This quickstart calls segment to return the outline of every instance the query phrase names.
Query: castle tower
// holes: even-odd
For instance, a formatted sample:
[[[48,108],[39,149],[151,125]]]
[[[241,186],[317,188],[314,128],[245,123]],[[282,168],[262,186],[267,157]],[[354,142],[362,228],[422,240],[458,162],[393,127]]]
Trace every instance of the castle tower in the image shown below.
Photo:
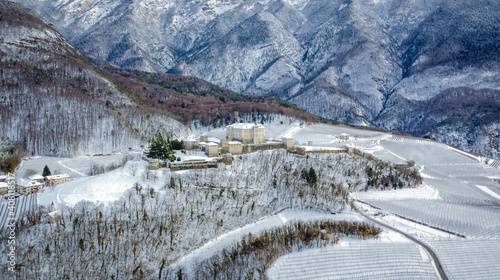
[[[282,137],[282,142],[284,143],[287,150],[293,150],[295,149],[294,144],[294,138],[292,137],[284,137],[283,139]]]
[[[219,146],[215,143],[207,143],[205,148],[205,152],[208,157],[215,157],[219,156]]]
[[[223,154],[228,153],[229,153],[229,140],[227,139],[221,139],[220,141],[221,149]]]

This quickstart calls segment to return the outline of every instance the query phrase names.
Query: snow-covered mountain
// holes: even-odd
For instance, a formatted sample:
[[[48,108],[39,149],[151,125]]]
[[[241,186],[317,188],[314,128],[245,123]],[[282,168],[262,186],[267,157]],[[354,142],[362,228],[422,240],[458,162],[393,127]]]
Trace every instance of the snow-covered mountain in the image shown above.
[[[317,115],[359,125],[374,125],[434,138],[467,150],[496,157],[500,157],[500,81],[499,77],[500,31],[500,2],[491,0],[468,1],[434,0],[314,0],[226,0],[222,1],[178,0],[173,1],[141,0],[100,1],[94,0],[16,0],[40,13],[74,44],[76,48],[124,67],[130,67],[155,72],[178,72],[195,76],[244,94],[273,95],[291,101]]]
[[[140,103],[111,80],[105,77],[100,70],[83,58],[79,54],[56,30],[30,14],[25,8],[3,2],[0,5],[0,78],[2,82],[0,86],[0,145],[21,145],[21,150],[26,151],[31,155],[75,155],[89,153],[108,153],[133,147],[137,148],[158,131],[179,136],[187,135],[187,127],[163,114],[147,111],[148,107]]]

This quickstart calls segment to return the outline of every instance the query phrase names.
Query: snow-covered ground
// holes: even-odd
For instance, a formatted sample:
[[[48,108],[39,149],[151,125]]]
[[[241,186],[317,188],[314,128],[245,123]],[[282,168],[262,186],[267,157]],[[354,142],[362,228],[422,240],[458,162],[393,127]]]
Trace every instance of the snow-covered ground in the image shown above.
[[[418,245],[409,241],[398,242],[378,240],[348,240],[342,241],[338,244],[319,249],[310,249],[286,255],[278,259],[267,272],[267,276],[271,279],[439,279],[435,272],[430,259],[426,252],[421,250]]]
[[[500,258],[499,254],[500,250],[500,241],[497,237],[493,239],[465,239],[455,240],[451,239],[429,240],[427,243],[432,246],[434,250],[438,252],[440,258],[447,276],[451,279],[499,279],[500,274],[498,264]]]
[[[96,155],[82,156],[73,158],[43,157],[39,156],[30,158],[24,158],[19,168],[15,171],[16,178],[22,178],[28,169],[33,170],[39,174],[41,174],[45,165],[47,165],[51,171],[52,174],[58,174],[63,173],[67,174],[72,178],[78,178],[88,176],[90,169],[92,165],[97,165],[105,167],[112,165],[119,165],[126,160],[135,159],[140,158],[140,152],[132,152],[125,154],[120,153],[105,155]]]
[[[277,214],[265,217],[253,223],[224,234],[210,241],[201,247],[195,250],[171,266],[176,269],[181,268],[189,275],[195,266],[202,261],[209,258],[225,249],[229,249],[238,242],[240,242],[243,238],[249,234],[256,236],[265,230],[269,230],[275,228],[288,225],[294,222],[300,221],[304,222],[320,220],[347,221],[359,222],[363,220],[352,212],[332,214],[328,214],[309,211],[303,211],[285,210]]]
[[[129,189],[133,187],[135,183],[143,183],[144,179],[140,177],[148,167],[148,163],[144,161],[130,161],[123,167],[100,175],[77,178],[69,182],[47,189],[38,195],[38,200],[40,205],[48,205],[53,202],[57,205],[63,204],[69,206],[73,206],[77,203],[82,200],[107,203],[117,200]]]
[[[353,192],[350,198],[370,204],[355,203],[363,211],[386,223],[412,235],[432,246],[450,278],[465,279],[472,274],[479,279],[500,279],[500,270],[493,268],[500,259],[496,254],[500,248],[500,184],[494,180],[500,178],[500,170],[483,163],[475,157],[466,153],[429,140],[391,136],[387,133],[321,124],[308,126],[297,122],[283,125],[271,124],[266,127],[266,138],[294,137],[297,145],[305,145],[312,140],[314,147],[337,147],[350,146],[388,162],[402,164],[412,160],[421,172],[423,183],[418,188],[386,191]],[[347,240],[338,245],[321,249],[313,249],[280,257],[268,272],[270,279],[299,279],[305,275],[310,279],[360,278],[365,279],[436,279],[438,275],[419,246],[398,234],[385,230],[379,239],[373,241]],[[55,172],[68,173],[73,180],[38,194],[38,204],[46,205],[52,202],[71,206],[82,200],[97,201],[106,203],[116,200],[137,183],[157,189],[164,187],[165,182],[146,180],[148,162],[137,160],[141,155],[134,155],[123,167],[97,176],[87,176],[90,166],[95,163],[104,166],[122,161],[125,155],[69,158],[34,158],[23,162],[15,174],[21,178],[28,168],[40,172],[46,164]],[[263,230],[287,224],[291,220],[311,221],[321,219],[365,220],[355,212],[339,215],[322,214],[314,212],[284,211],[218,236],[179,260],[176,265],[187,269],[199,261],[217,254],[222,248],[228,248],[249,233],[257,234]],[[225,127],[192,134],[195,139],[201,134],[211,137],[225,138]],[[207,158],[202,152],[189,152],[185,154],[177,153],[183,160]],[[351,139],[344,141],[336,138],[343,133],[348,133]],[[156,172],[170,172],[167,168]],[[487,268],[476,273],[482,266]]]
[[[357,192],[350,194],[355,199],[363,201],[368,199],[371,200],[384,200],[407,199],[420,199],[424,200],[435,199],[439,199],[439,192],[427,184],[424,183],[420,186],[416,188],[405,189],[395,190],[377,191]]]
[[[439,257],[443,256],[442,261],[449,278],[466,279],[472,275],[480,279],[500,279],[500,271],[496,269],[487,269],[476,274],[480,266],[494,267],[493,262],[500,259],[492,250],[497,250],[500,239],[500,184],[493,179],[500,175],[499,170],[480,162],[478,157],[430,140],[392,136],[385,133],[324,125],[313,125],[302,129],[294,135],[296,143],[304,145],[310,141],[319,146],[331,146],[348,145],[386,161],[403,164],[413,160],[422,173],[423,183],[420,187],[413,189],[361,192],[351,194],[352,198],[367,202],[378,208],[366,207],[366,211],[375,215],[379,219],[420,239],[431,244]],[[326,279],[347,278],[352,279],[358,277],[365,279],[403,279],[436,278],[436,273],[427,274],[428,270],[420,270],[419,274],[408,274],[414,268],[410,265],[406,271],[400,267],[393,267],[377,265],[377,260],[354,258],[347,265],[343,260],[340,267],[349,266],[346,270],[339,268],[329,257],[338,261],[348,258],[346,255],[362,256],[362,252],[371,252],[383,259],[389,259],[400,250],[414,258],[411,264],[418,265],[418,251],[416,245],[409,244],[408,248],[398,247],[389,252],[382,250],[392,243],[387,241],[374,246],[369,242],[359,241],[359,252],[351,249],[333,247],[326,249],[317,249],[296,253],[280,258],[269,272],[270,278],[281,279],[291,279],[308,274],[307,278]],[[339,141],[335,136],[345,132],[351,136],[348,141]],[[361,267],[369,267],[368,271],[364,271],[359,275],[354,272]],[[465,236],[468,242],[453,233]],[[453,244],[461,245],[454,251]],[[469,261],[470,256],[474,257],[474,261]],[[399,271],[395,275],[390,272]],[[315,263],[321,263],[316,268]],[[475,252],[470,254],[463,252]]]

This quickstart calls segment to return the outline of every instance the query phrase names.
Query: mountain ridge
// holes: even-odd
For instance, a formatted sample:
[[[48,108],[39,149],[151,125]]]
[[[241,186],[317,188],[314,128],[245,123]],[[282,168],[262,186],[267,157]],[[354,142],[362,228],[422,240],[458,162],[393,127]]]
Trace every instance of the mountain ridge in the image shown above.
[[[467,87],[477,92],[485,89],[500,90],[498,51],[500,47],[500,22],[498,18],[500,4],[494,1],[484,0],[471,4],[467,1],[429,0],[425,1],[367,0],[308,1],[260,0],[207,1],[178,0],[167,3],[159,1],[85,1],[81,0],[37,1],[17,0],[40,13],[57,27],[79,49],[126,68],[135,68],[151,72],[168,72],[192,75],[243,94],[276,96],[291,102],[319,116],[356,125],[375,125],[388,129],[398,129],[404,132],[415,131],[412,124],[397,117],[400,111],[412,112],[414,119],[423,114],[440,114],[421,110],[422,106],[406,107],[416,100],[429,100],[448,89]],[[496,128],[498,121],[493,121],[476,129],[484,131],[479,140],[468,136],[474,129],[455,135],[466,139],[459,148],[499,158],[500,131]],[[417,131],[415,136],[426,136],[452,143],[455,139],[440,132],[437,128],[432,133]],[[486,142],[497,143],[485,147]],[[428,126],[423,121],[417,125]]]
[[[234,111],[239,111],[239,118],[257,122],[271,121],[275,119],[311,122],[319,122],[319,118],[297,108],[290,103],[267,97],[241,96],[227,89],[221,88],[200,79],[178,75],[157,75],[150,73],[117,69],[104,62],[91,61],[84,57],[57,31],[42,21],[28,9],[11,2],[0,2],[0,90],[0,132],[0,147],[15,147],[28,155],[72,156],[84,154],[106,154],[140,147],[159,131],[178,139],[186,138],[190,134],[188,126],[194,123],[204,126],[211,125],[224,125],[235,120]]]

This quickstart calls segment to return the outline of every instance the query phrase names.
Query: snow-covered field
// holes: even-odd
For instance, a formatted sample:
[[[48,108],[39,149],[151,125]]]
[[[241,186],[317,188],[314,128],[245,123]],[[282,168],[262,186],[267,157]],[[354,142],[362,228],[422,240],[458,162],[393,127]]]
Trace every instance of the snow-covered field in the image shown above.
[[[473,275],[479,279],[500,279],[500,270],[488,268],[476,274],[482,264],[486,267],[495,267],[491,263],[500,259],[493,251],[498,249],[500,238],[500,185],[497,180],[500,175],[500,170],[480,162],[478,157],[430,140],[401,137],[373,131],[361,131],[350,128],[333,127],[326,125],[313,125],[302,129],[295,134],[296,144],[304,145],[310,141],[319,146],[329,146],[348,145],[387,161],[402,164],[413,160],[422,173],[423,185],[415,189],[361,192],[351,194],[352,198],[367,202],[383,210],[367,209],[368,212],[379,213],[378,218],[432,244],[451,244],[449,245],[433,246],[441,260],[450,278],[465,279]],[[268,275],[272,278],[285,279],[302,278],[331,279],[344,278],[379,279],[404,279],[435,278],[437,273],[408,274],[412,266],[407,266],[408,272],[395,267],[377,265],[376,259],[371,261],[353,257],[348,263],[342,261],[341,267],[348,266],[347,270],[335,269],[335,262],[327,259],[333,256],[338,261],[346,258],[345,254],[357,255],[363,253],[350,249],[333,247],[326,249],[316,249],[293,254],[280,258]],[[378,250],[369,242],[359,241],[359,251],[376,251],[384,257],[389,258],[399,250],[405,251],[408,256],[412,255],[412,249],[399,247],[384,255],[382,247]],[[340,142],[334,137],[341,133],[347,133],[351,137],[348,141]],[[465,242],[462,238],[438,229],[443,229],[465,236],[467,241],[473,237],[473,241]],[[359,274],[355,274],[356,270],[363,267],[372,268]],[[453,249],[453,244],[461,244],[457,249]],[[474,260],[469,262],[469,256],[473,256]],[[390,271],[400,271],[394,275]],[[393,214],[401,215],[403,219]]]
[[[28,169],[34,170],[39,174],[41,174],[45,165],[47,165],[53,174],[67,173],[71,178],[78,178],[88,176],[88,174],[92,165],[99,165],[104,167],[112,165],[119,165],[126,160],[135,159],[140,157],[140,152],[131,152],[126,154],[118,153],[119,154],[83,156],[72,158],[46,157],[41,157],[39,156],[31,158],[27,158],[23,160],[20,166],[15,173],[17,178],[22,178]]]
[[[283,212],[263,218],[253,223],[224,234],[210,241],[200,248],[197,249],[181,259],[173,265],[173,268],[183,268],[185,272],[189,275],[195,266],[202,261],[209,258],[225,249],[230,248],[249,234],[255,235],[255,236],[266,230],[288,225],[294,222],[301,221],[305,222],[319,220],[346,221],[352,221],[359,222],[363,220],[352,213],[337,213],[336,215],[307,211],[284,210]]]
[[[357,193],[352,196],[382,209],[388,216],[378,218],[387,221],[413,235],[419,237],[432,246],[440,259],[449,279],[500,279],[500,272],[493,263],[500,261],[498,254],[500,238],[500,201],[498,195],[500,191],[500,184],[493,179],[500,175],[499,170],[476,160],[477,157],[432,141],[399,137],[391,137],[377,142],[382,147],[373,153],[377,157],[390,161],[402,163],[412,159],[420,169],[425,185],[417,189],[386,192]],[[443,232],[439,234],[436,229],[428,230],[423,224],[466,236],[463,238]],[[357,147],[361,149],[368,147],[361,144]],[[392,214],[396,214],[406,219],[397,218]],[[416,224],[405,219],[416,221]],[[380,210],[371,209],[375,212]]]
[[[500,279],[500,270],[494,268],[500,259],[497,252],[500,248],[500,170],[481,162],[477,157],[429,140],[391,136],[387,133],[321,124],[307,126],[294,121],[284,125],[277,123],[266,126],[266,138],[294,137],[296,145],[306,145],[312,140],[314,148],[350,146],[375,157],[395,164],[405,164],[412,160],[421,173],[424,182],[416,188],[396,190],[359,192],[351,193],[351,199],[367,203],[355,203],[362,211],[423,241],[433,248],[450,279],[466,279],[471,275],[480,279]],[[438,275],[422,247],[387,229],[378,240],[356,240],[346,239],[330,247],[296,252],[278,258],[266,274],[273,279],[437,279]],[[159,190],[167,185],[166,177],[187,180],[204,178],[218,178],[222,175],[209,171],[187,171],[171,172],[165,168],[149,173],[146,161],[139,161],[140,153],[72,158],[55,158],[37,157],[23,162],[15,174],[21,178],[29,168],[40,172],[46,164],[53,172],[68,173],[73,180],[38,194],[38,205],[47,205],[54,201],[57,205],[71,206],[82,200],[109,203],[117,200],[136,183]],[[325,219],[365,221],[358,213],[348,210],[336,216],[317,212],[292,210],[264,217],[260,220],[221,234],[177,261],[174,266],[186,268],[185,272],[189,274],[189,267],[230,247],[250,233],[255,234],[268,229],[284,225],[293,220],[310,221]],[[270,165],[268,174],[248,174],[236,181],[234,187],[257,192],[263,191],[248,180],[256,181],[281,168]],[[123,167],[97,176],[87,176],[92,165],[117,165],[129,160]],[[197,138],[201,134],[211,137],[225,137],[225,128],[195,131],[193,138]],[[201,159],[206,157],[199,152],[176,155],[184,159]],[[242,160],[255,164],[261,157],[244,156]],[[236,170],[224,167],[227,179],[236,174]],[[336,136],[345,132],[351,136],[347,141],[339,140]],[[245,164],[236,162],[236,166],[243,168]]]
[[[48,205],[53,202],[59,205],[63,204],[69,206],[73,206],[77,203],[82,200],[107,203],[118,200],[127,190],[133,187],[135,183],[143,183],[144,179],[140,177],[148,167],[147,161],[130,161],[123,167],[104,174],[79,178],[52,188],[47,189],[38,195],[39,205]]]
[[[483,239],[479,240],[475,239],[445,240],[429,240],[428,243],[438,252],[445,271],[450,279],[499,279],[500,275],[498,264],[500,259],[499,253],[500,251],[500,240],[496,238],[494,239]]]
[[[37,208],[37,193],[29,196],[20,196],[15,200],[15,204],[9,205],[5,195],[0,195],[0,232],[3,232],[4,230],[10,222],[16,221],[16,222],[21,220],[27,216],[28,212],[35,211]],[[11,216],[9,207],[13,207],[11,208],[14,209],[14,215]]]
[[[271,279],[439,279],[435,272],[429,256],[415,244],[409,241],[401,242],[387,242],[379,240],[344,240],[338,244],[320,249],[311,249],[286,255],[278,259],[268,271],[267,276]]]

